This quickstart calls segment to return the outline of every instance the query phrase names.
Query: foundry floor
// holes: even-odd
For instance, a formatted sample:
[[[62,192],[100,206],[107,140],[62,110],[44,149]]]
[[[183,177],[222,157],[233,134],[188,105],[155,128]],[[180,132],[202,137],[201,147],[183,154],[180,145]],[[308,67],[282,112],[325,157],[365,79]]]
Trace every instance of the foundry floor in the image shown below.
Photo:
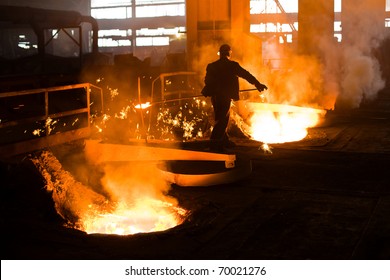
[[[21,161],[1,162],[1,259],[8,259],[269,259],[273,260],[294,259],[390,259],[390,99],[385,96],[376,105],[343,114],[329,113],[323,126],[310,130],[309,137],[299,142],[286,144],[272,145],[272,155],[259,150],[258,143],[242,139],[235,139],[238,146],[231,150],[237,157],[252,160],[253,172],[249,177],[237,183],[212,187],[184,187],[172,186],[171,194],[180,201],[181,206],[192,211],[190,218],[183,224],[165,232],[124,236],[91,235],[61,226],[50,204],[50,198],[42,191],[43,185],[38,175]]]

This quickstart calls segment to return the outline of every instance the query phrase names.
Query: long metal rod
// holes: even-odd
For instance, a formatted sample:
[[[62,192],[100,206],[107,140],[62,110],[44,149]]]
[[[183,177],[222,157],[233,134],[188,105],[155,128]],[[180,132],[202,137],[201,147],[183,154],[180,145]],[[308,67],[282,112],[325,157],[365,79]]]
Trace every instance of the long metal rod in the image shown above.
[[[253,89],[249,89],[239,90],[239,92],[244,92],[253,91],[257,91],[257,89],[255,88],[251,88]]]
[[[61,86],[44,88],[40,88],[36,89],[28,90],[17,91],[0,93],[0,98],[4,98],[8,97],[25,95],[32,94],[43,93],[46,91],[51,92],[58,91],[67,90],[71,89],[84,88],[88,87],[89,83],[82,83],[80,84],[69,85]],[[102,91],[102,89],[101,88],[91,84],[93,87]]]
[[[195,95],[193,96],[186,97],[171,99],[166,99],[159,101],[149,103],[152,105],[159,104],[160,104],[168,102],[172,102],[185,100],[190,99],[202,97],[206,97],[202,95]],[[251,89],[238,90],[240,92],[257,91],[257,89],[255,88]],[[140,100],[139,98],[140,105],[141,104],[142,104]]]

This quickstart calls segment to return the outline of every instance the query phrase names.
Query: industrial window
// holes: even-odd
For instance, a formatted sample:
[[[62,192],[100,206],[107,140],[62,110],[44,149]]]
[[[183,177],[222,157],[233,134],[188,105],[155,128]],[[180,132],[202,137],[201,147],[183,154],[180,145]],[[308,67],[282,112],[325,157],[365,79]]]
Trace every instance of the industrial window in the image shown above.
[[[128,29],[129,30],[111,29],[109,30],[99,30],[98,37],[99,37],[98,44],[99,46],[104,47],[110,47],[127,46],[131,46],[131,40],[132,30]]]
[[[293,38],[293,34],[298,28],[297,16],[298,10],[298,0],[250,0],[250,13],[253,15],[258,15],[256,22],[252,22],[250,26],[250,32],[252,33],[263,34],[268,33],[279,34],[279,43],[292,43]],[[262,17],[259,17],[263,14],[278,14],[280,15],[279,19],[285,22],[279,22],[276,16],[272,18],[276,19],[272,22],[264,22]],[[289,17],[284,17],[283,13],[284,14],[289,14]],[[296,20],[293,20],[295,13]]]
[[[185,0],[135,0],[135,1],[137,5],[141,5],[158,4],[162,4],[177,3],[179,2],[184,4]]]
[[[81,53],[81,39],[80,35],[81,33],[80,26],[76,28],[70,28],[54,29],[48,30],[49,32],[45,34],[45,53],[61,57],[79,57]]]
[[[143,28],[139,30],[136,31],[136,35],[139,36],[154,36],[171,35],[175,35],[180,34],[181,31],[186,29],[183,27],[176,27],[174,28],[159,28],[155,29]]]
[[[123,24],[127,19],[134,20],[137,18],[167,17],[175,16],[180,17],[185,17],[185,0],[91,0],[91,15],[99,21],[99,19],[116,19],[123,20]],[[99,31],[98,37],[99,37],[98,43],[99,47],[131,46],[134,39],[136,41],[134,46],[169,46],[170,39],[174,36],[179,36],[185,28],[181,26],[173,27],[166,27],[162,24],[161,28],[149,29],[147,25],[145,28],[134,27],[129,20],[128,24],[134,28],[133,33],[129,30],[108,29]]]
[[[94,18],[99,19],[124,19],[132,17],[132,2],[135,0],[91,0],[91,14]]]
[[[292,31],[290,25],[288,24],[283,24],[265,23],[262,23],[258,24],[252,24],[250,27],[250,32],[256,33],[269,32],[290,32]],[[293,23],[295,24],[295,28],[297,28],[298,23]]]
[[[107,8],[107,7],[91,9],[91,14],[94,18],[99,19],[122,19],[131,18],[132,16],[132,12],[131,8],[124,6],[122,7],[113,7]]]
[[[161,5],[141,6],[137,6],[136,9],[136,15],[138,18],[151,17],[172,16],[184,16],[185,14],[185,5],[183,2],[183,4]]]
[[[298,11],[298,0],[281,0],[277,1],[273,0],[251,0],[250,3],[250,13],[252,14],[273,13],[280,13],[282,12],[280,8],[281,6],[283,10],[283,11],[287,13],[297,13]]]
[[[94,18],[99,19],[123,19],[135,17],[138,18],[152,17],[171,16],[185,16],[185,0],[91,0],[91,14]],[[135,4],[135,15],[132,14],[132,8]]]
[[[117,37],[121,36],[122,37],[130,36],[132,31],[130,29],[126,30],[112,29],[108,30],[99,30],[99,37],[117,36]]]
[[[250,0],[250,12],[252,15],[271,14],[282,14],[284,13],[289,14],[290,21],[289,23],[269,22],[252,22],[249,30],[253,33],[280,33],[281,40],[280,43],[288,42],[288,43],[292,42],[292,33],[298,29],[298,22],[290,19],[294,18],[293,13],[297,18],[298,10],[298,0]],[[335,37],[341,42],[341,21],[335,21],[334,25],[334,29]],[[341,12],[341,0],[334,0],[334,10],[336,14]],[[390,0],[386,1],[390,2]]]
[[[168,46],[169,44],[169,37],[137,37],[136,40],[136,45],[139,46]]]
[[[130,5],[132,1],[133,0],[91,0],[91,7],[105,7],[125,5]]]
[[[19,37],[18,43],[18,47],[27,50],[31,50],[29,49],[37,50],[37,44],[32,44],[27,40],[27,36],[25,34],[21,34],[17,37]],[[37,52],[36,50],[35,52]]]
[[[127,46],[131,46],[131,41],[128,39],[122,39],[104,38],[99,38],[98,41],[99,46],[104,47],[112,47]]]
[[[14,27],[6,28],[1,28],[0,33],[0,41],[2,42],[0,45],[0,58],[13,59],[26,57],[36,55],[38,54],[38,39],[34,31],[31,27],[28,26],[24,27],[12,28]]]

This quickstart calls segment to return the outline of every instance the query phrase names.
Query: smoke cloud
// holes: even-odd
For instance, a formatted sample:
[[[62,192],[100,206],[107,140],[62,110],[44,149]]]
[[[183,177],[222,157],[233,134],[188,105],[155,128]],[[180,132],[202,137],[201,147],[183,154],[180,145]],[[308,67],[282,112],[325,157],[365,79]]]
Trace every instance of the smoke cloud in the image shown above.
[[[165,195],[170,190],[170,186],[162,177],[161,173],[155,164],[144,162],[134,162],[124,163],[122,162],[118,164],[106,164],[104,168],[104,176],[102,179],[102,184],[111,197],[115,201],[122,201],[131,204],[138,199],[143,198],[150,198],[162,200],[169,200],[174,201],[174,199]]]
[[[345,30],[343,38],[342,49],[339,59],[341,72],[340,79],[340,91],[339,100],[348,106],[354,108],[359,107],[363,99],[372,100],[376,98],[379,91],[385,87],[385,82],[380,67],[378,59],[375,55],[375,51],[385,39],[386,35],[384,23],[381,19],[383,19],[383,11],[379,11],[370,7],[370,4],[365,4],[364,1],[346,1],[343,7],[346,11],[342,13]]]
[[[193,67],[203,78],[207,64],[218,59],[217,53],[219,45],[223,43],[231,43],[233,52],[232,59],[237,61],[270,89],[266,93],[268,102],[310,107],[333,110],[337,104],[338,108],[356,109],[365,101],[372,101],[385,86],[385,82],[376,52],[386,38],[386,32],[383,20],[383,12],[371,7],[368,1],[348,1],[342,6],[346,11],[342,13],[343,33],[342,42],[337,43],[336,38],[320,37],[316,38],[319,55],[301,55],[285,44],[279,44],[279,38],[275,37],[263,42],[258,38],[254,39],[252,35],[243,33],[242,30],[231,30],[228,36],[224,34],[218,34],[203,44],[195,52],[199,54]],[[245,81],[240,80],[240,89],[253,87]],[[258,96],[258,92],[253,92],[252,96],[248,93],[244,99]]]
[[[56,211],[64,220],[67,226],[91,233],[101,233],[130,234],[168,229],[182,222],[188,212],[179,207],[176,199],[168,194],[170,186],[163,178],[156,164],[142,162],[102,164],[98,166],[86,165],[86,161],[75,161],[71,167],[72,173],[66,169],[55,155],[48,151],[43,151],[41,154],[31,159],[44,180],[46,190],[51,193]],[[85,172],[88,168],[90,177],[95,177],[79,181],[82,168]]]

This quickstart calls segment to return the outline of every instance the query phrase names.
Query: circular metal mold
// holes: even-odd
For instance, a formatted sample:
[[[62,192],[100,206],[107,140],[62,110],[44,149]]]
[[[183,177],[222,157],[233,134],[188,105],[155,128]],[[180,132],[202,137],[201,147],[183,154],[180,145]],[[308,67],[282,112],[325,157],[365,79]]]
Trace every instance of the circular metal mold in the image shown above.
[[[234,168],[226,168],[224,162],[220,161],[167,161],[164,165],[160,165],[159,167],[166,181],[179,186],[188,187],[193,186],[202,187],[226,184],[232,183],[240,180],[250,175],[252,171],[252,164],[250,160],[245,161],[241,160],[237,160]]]

